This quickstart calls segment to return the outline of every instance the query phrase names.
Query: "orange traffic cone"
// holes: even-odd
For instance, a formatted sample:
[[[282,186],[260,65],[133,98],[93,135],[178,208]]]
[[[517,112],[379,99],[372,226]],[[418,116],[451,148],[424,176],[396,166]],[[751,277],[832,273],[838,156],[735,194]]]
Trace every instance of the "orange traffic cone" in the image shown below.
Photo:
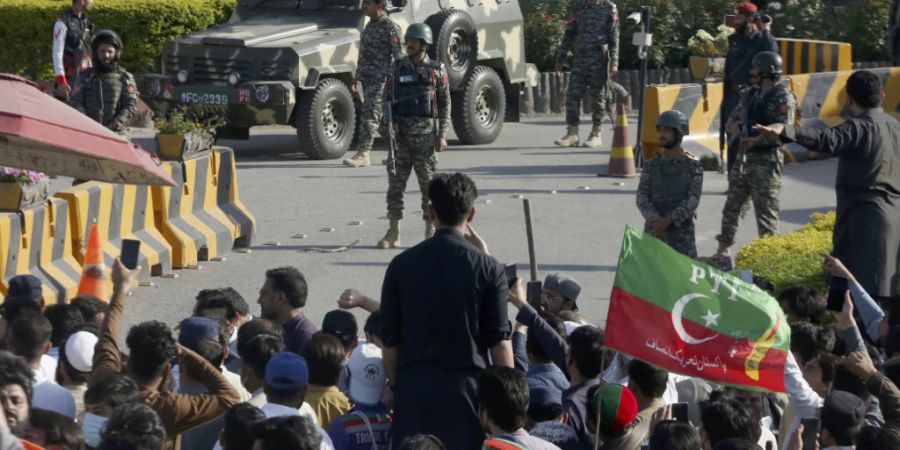
[[[617,103],[616,114],[616,120],[614,129],[613,140],[608,167],[608,171],[606,175],[612,177],[629,178],[637,176],[632,146],[628,143],[628,120],[625,111],[625,105],[622,103]]]
[[[110,282],[104,260],[101,242],[96,225],[91,225],[88,242],[87,249],[85,256],[83,273],[78,288],[78,295],[90,295],[105,301],[109,301]]]

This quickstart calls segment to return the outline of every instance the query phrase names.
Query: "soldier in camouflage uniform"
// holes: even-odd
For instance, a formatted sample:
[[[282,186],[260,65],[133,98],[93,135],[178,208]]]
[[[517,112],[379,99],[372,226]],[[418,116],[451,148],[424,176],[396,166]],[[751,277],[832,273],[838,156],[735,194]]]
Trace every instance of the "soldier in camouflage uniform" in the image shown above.
[[[637,205],[645,221],[644,231],[666,242],[675,250],[694,259],[697,255],[694,224],[702,190],[703,176],[703,168],[701,163],[681,147],[682,138],[689,133],[687,117],[679,111],[671,110],[663,113],[659,116],[656,123],[660,144],[665,150],[654,158],[646,161],[642,171],[637,194]]]
[[[358,93],[362,84],[362,98],[361,115],[357,137],[358,141],[357,151],[355,155],[343,161],[345,165],[352,167],[368,167],[370,163],[370,153],[380,119],[385,82],[395,60],[403,58],[400,40],[400,27],[389,18],[385,10],[385,0],[364,0],[363,7],[370,20],[363,30],[360,40],[360,46],[357,70],[352,88]]]
[[[572,65],[566,97],[566,115],[567,131],[565,136],[554,142],[561,147],[574,147],[579,145],[578,129],[583,95],[589,90],[592,100],[592,130],[584,145],[588,147],[599,147],[601,143],[600,135],[604,109],[603,100],[607,95],[607,82],[618,70],[619,42],[619,20],[616,6],[611,0],[575,0],[572,6],[572,11],[567,20],[564,36],[558,51],[556,70],[561,71],[563,61],[568,53],[573,52]]]
[[[400,221],[403,215],[403,196],[409,176],[415,170],[422,195],[421,207],[426,225],[425,236],[427,240],[434,232],[434,226],[428,218],[429,202],[427,195],[428,183],[436,170],[437,154],[447,148],[446,135],[450,128],[450,92],[446,70],[443,64],[429,59],[426,52],[427,46],[432,44],[432,31],[427,25],[418,23],[410,25],[406,32],[405,38],[408,57],[398,60],[385,87],[385,114],[390,107],[394,121],[394,131],[398,145],[395,163],[396,171],[392,171],[392,162],[388,161],[389,186],[387,194],[387,205],[390,227],[383,239],[378,242],[378,247],[384,249],[400,246]]]
[[[746,92],[728,120],[729,133],[742,136],[741,146],[729,176],[729,185],[723,213],[721,233],[716,238],[720,245],[712,261],[721,267],[730,267],[729,249],[733,245],[739,222],[746,214],[752,201],[755,212],[759,236],[774,235],[778,230],[779,197],[783,164],[783,156],[779,139],[759,139],[756,132],[752,131],[753,125],[768,125],[776,123],[793,123],[797,102],[786,81],[779,81],[783,68],[783,62],[777,52],[765,51],[759,53],[753,58],[751,72],[752,89]]]
[[[122,39],[112,30],[100,30],[92,41],[93,67],[80,73],[78,83],[72,92],[71,105],[94,120],[113,131],[124,135],[127,131],[127,125],[137,109],[138,93],[134,77],[118,64],[123,46]]]

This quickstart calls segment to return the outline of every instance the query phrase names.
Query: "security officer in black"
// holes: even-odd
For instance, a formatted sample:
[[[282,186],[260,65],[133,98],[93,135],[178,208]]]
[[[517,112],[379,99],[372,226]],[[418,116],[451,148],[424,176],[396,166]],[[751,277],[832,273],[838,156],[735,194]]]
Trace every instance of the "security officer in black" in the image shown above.
[[[111,30],[100,30],[94,38],[91,45],[92,51],[93,67],[79,74],[79,81],[72,93],[71,105],[75,108],[116,133],[125,134],[127,125],[137,109],[138,93],[134,77],[119,65],[123,44],[118,34]]]
[[[751,85],[750,73],[753,59],[758,53],[765,51],[779,52],[774,38],[768,28],[769,24],[764,21],[755,4],[748,1],[740,4],[736,10],[735,23],[735,33],[729,36],[728,40],[729,44],[725,62],[724,97],[721,107],[720,116],[720,133],[725,134],[728,118],[741,99],[741,93]],[[732,136],[728,149],[727,159],[729,172],[732,167],[736,156],[737,146],[734,140],[737,136]]]

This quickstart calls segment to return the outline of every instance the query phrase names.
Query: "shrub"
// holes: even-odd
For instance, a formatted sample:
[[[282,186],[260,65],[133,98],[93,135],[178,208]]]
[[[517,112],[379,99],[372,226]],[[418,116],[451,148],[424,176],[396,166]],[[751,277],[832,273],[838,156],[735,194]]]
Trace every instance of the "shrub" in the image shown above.
[[[145,72],[159,64],[161,53],[166,42],[179,36],[204,29],[228,19],[236,0],[103,0],[97,2],[90,14],[97,30],[107,28],[112,29],[121,34],[125,47],[122,57],[122,65],[132,72]],[[0,0],[0,42],[8,43],[0,49],[0,66],[3,70],[36,79],[45,79],[52,77],[51,50],[51,33],[55,18],[71,4],[69,0]]]
[[[563,21],[566,16],[551,12],[549,5],[538,5],[530,12],[525,15],[526,57],[527,61],[536,65],[539,71],[550,71],[554,70],[557,51],[563,35],[564,27]]]
[[[748,269],[753,271],[754,275],[762,276],[770,280],[775,286],[777,292],[796,286],[805,286],[817,289],[825,288],[825,276],[822,270],[822,258],[819,253],[830,253],[832,249],[832,236],[836,215],[834,211],[824,214],[818,213],[811,215],[811,222],[792,232],[786,234],[760,238],[741,249],[736,258],[737,269]]]

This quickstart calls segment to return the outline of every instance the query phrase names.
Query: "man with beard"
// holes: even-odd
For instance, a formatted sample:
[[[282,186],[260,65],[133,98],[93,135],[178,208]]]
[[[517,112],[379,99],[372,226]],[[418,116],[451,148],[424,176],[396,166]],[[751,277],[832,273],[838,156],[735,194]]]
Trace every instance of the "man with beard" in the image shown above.
[[[71,105],[78,110],[116,133],[125,134],[127,125],[137,109],[138,93],[134,77],[118,64],[124,44],[118,34],[111,30],[100,30],[91,43],[93,67],[80,73],[78,82],[72,93]]]
[[[28,423],[32,392],[32,373],[24,360],[0,349],[0,407],[3,411],[9,429],[13,434],[18,436],[24,425]]]
[[[751,63],[756,54],[763,51],[779,52],[774,38],[762,21],[756,5],[750,2],[743,2],[736,8],[735,23],[735,33],[729,36],[728,40],[729,44],[725,62],[724,97],[720,110],[721,130],[725,131],[731,113],[740,101],[742,92],[751,85],[750,75]],[[737,151],[736,145],[729,145],[727,157],[728,169],[731,170]],[[732,143],[736,136],[731,136]]]
[[[697,255],[694,224],[702,190],[703,176],[703,165],[681,146],[683,137],[689,133],[688,120],[684,114],[675,110],[663,112],[658,118],[656,124],[659,136],[659,144],[666,150],[645,163],[641,176],[637,193],[637,205],[645,221],[644,231],[666,242],[677,251],[694,259]]]
[[[52,63],[54,71],[57,98],[68,101],[71,88],[68,81],[76,82],[79,73],[91,67],[91,55],[89,51],[89,40],[94,28],[93,24],[86,14],[93,6],[93,0],[72,0],[71,7],[58,17],[53,27]]]
[[[285,345],[288,351],[300,354],[313,335],[318,331],[315,325],[302,313],[307,301],[308,288],[305,278],[301,272],[293,267],[286,266],[266,271],[266,279],[259,293],[258,303],[261,310],[261,316],[283,327],[283,336]]]
[[[723,209],[721,232],[716,238],[719,243],[718,249],[713,259],[717,266],[731,270],[730,248],[733,244],[739,223],[749,208],[752,199],[759,236],[776,235],[778,227],[779,201],[783,160],[780,141],[774,136],[759,138],[756,130],[743,134],[742,150],[736,159],[734,169],[730,172],[726,203]],[[732,134],[739,135],[757,125],[792,124],[797,104],[796,99],[788,87],[787,80],[779,81],[784,67],[780,54],[766,51],[758,53],[753,59],[750,73],[753,86],[742,98],[741,102],[732,113],[728,121],[728,128]]]

